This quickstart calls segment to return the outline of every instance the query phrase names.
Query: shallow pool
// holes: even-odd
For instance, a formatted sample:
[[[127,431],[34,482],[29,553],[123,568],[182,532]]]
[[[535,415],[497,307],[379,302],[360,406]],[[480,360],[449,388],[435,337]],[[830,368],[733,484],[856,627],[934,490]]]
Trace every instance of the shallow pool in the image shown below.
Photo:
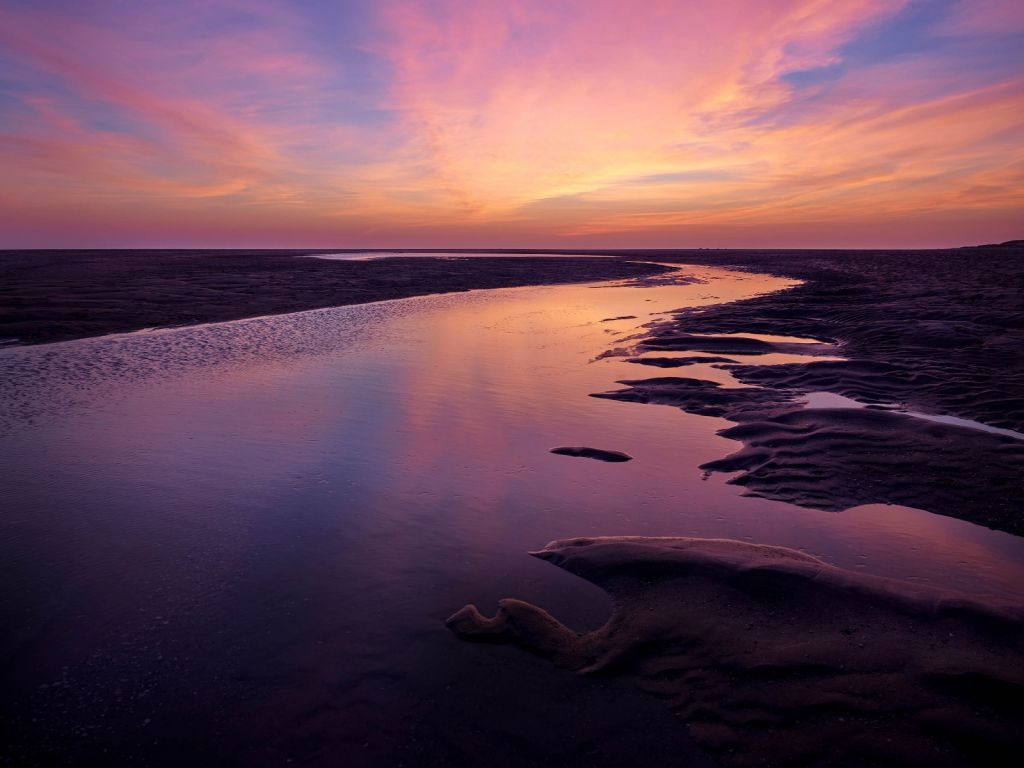
[[[475,291],[30,347],[0,349],[3,590],[5,681],[18,740],[78,754],[134,752],[153,764],[177,762],[196,751],[250,764],[308,763],[384,765],[482,760],[493,749],[552,754],[547,732],[560,726],[576,744],[632,744],[620,707],[628,694],[596,684],[573,683],[529,657],[466,645],[450,637],[442,620],[468,601],[487,609],[508,594],[542,605],[570,624],[597,626],[609,611],[606,597],[594,587],[523,553],[556,538],[596,535],[669,535],[725,537],[800,548],[841,567],[972,591],[1014,596],[1024,581],[1024,543],[1015,537],[923,511],[875,504],[834,514],[746,497],[722,475],[704,476],[697,466],[740,448],[715,433],[729,423],[664,407],[623,403],[586,396],[658,373],[601,353],[623,344],[669,310],[749,297],[793,284],[779,278],[698,267],[681,269],[683,280]],[[633,461],[610,463],[550,454],[551,447],[577,445],[626,452]],[[651,729],[678,727],[655,701],[629,704]],[[557,675],[564,699],[532,713],[539,691]],[[736,386],[726,371],[702,363],[683,374]]]

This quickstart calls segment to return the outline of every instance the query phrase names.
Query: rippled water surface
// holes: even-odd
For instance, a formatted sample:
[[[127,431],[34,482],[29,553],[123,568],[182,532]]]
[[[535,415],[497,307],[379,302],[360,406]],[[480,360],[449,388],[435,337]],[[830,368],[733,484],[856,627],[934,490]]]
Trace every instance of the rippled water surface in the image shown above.
[[[578,627],[599,625],[609,608],[602,592],[524,553],[558,537],[625,534],[727,537],[798,547],[842,567],[978,592],[1013,595],[1024,578],[1024,548],[1017,538],[918,510],[874,505],[832,514],[742,496],[721,474],[705,478],[697,466],[740,447],[715,434],[728,423],[667,408],[586,397],[625,379],[659,375],[615,356],[595,359],[675,308],[746,297],[788,286],[779,278],[687,267],[701,282],[543,287],[470,292],[0,351],[3,593],[5,679],[20,739],[80,750],[121,747],[177,760],[193,746],[251,763],[395,764],[399,753],[423,764],[482,759],[490,748],[513,749],[543,742],[562,705],[569,740],[616,739],[614,729],[579,714],[594,704],[597,719],[613,716],[618,695],[580,685],[526,656],[461,644],[449,636],[442,619],[468,601],[487,609],[506,594],[536,602]],[[634,461],[614,464],[550,454],[564,444],[625,451]],[[727,372],[702,363],[680,374],[738,386]],[[545,713],[533,710],[549,684],[568,692]]]

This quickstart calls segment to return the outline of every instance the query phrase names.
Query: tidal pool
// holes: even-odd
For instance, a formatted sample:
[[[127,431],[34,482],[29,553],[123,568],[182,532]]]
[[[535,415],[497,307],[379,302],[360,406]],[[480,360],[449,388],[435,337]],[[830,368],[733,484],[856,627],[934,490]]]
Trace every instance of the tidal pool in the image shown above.
[[[661,706],[609,681],[574,681],[525,654],[461,644],[444,629],[444,618],[469,601],[487,607],[509,594],[539,604],[580,629],[601,624],[610,607],[601,591],[524,553],[557,538],[600,535],[670,535],[730,538],[800,548],[837,566],[973,592],[1017,597],[1024,578],[1024,545],[1019,538],[927,512],[877,504],[831,514],[743,496],[722,474],[705,478],[698,466],[740,448],[715,433],[730,423],[666,408],[587,397],[657,372],[601,353],[623,344],[671,310],[741,299],[793,285],[777,277],[685,266],[679,273],[699,282],[650,281],[477,291],[0,350],[0,506],[5,588],[1,600],[7,741],[15,754],[137,757],[145,764],[177,764],[196,755],[251,764],[427,765],[543,758],[606,764],[683,730]],[[632,462],[610,463],[551,454],[555,446],[586,446],[629,454]],[[726,371],[700,363],[681,374],[738,386]]]

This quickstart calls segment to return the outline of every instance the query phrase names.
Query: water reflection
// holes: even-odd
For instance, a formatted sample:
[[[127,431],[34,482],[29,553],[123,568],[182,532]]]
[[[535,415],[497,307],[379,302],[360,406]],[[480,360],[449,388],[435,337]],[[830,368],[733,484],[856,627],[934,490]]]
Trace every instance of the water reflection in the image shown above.
[[[494,730],[479,699],[500,675],[522,680],[542,674],[521,657],[483,654],[450,639],[440,621],[469,600],[487,605],[509,594],[543,605],[572,624],[594,626],[607,615],[607,600],[597,589],[522,553],[556,538],[581,535],[685,535],[727,537],[801,548],[840,566],[974,591],[1016,595],[1024,578],[1024,546],[1014,537],[920,511],[875,505],[833,515],[740,495],[721,475],[705,479],[696,467],[739,447],[714,433],[727,423],[670,409],[589,398],[619,379],[642,378],[650,371],[615,356],[591,362],[614,341],[609,326],[629,337],[667,310],[747,297],[788,285],[779,279],[697,267],[700,284],[526,288],[429,297],[191,328],[0,351],[7,435],[0,440],[4,518],[0,526],[8,586],[2,598],[4,658],[19,660],[6,685],[44,725],[52,720],[54,683],[73,689],[80,706],[63,719],[119,733],[148,719],[165,740],[210,744],[248,762],[378,760],[430,718],[423,702],[446,701],[445,737],[457,741]],[[635,461],[611,464],[552,455],[556,445],[588,445],[627,452]],[[456,679],[466,700],[455,706],[444,693]]]
[[[472,258],[567,258],[567,254],[547,253],[517,253],[509,252],[505,253],[483,252],[444,252],[374,251],[364,251],[362,252],[328,252],[312,254],[305,254],[303,257],[333,260],[363,261],[398,257],[403,258],[440,258],[452,260]],[[588,254],[580,254],[590,258],[615,258],[612,256],[607,256]]]

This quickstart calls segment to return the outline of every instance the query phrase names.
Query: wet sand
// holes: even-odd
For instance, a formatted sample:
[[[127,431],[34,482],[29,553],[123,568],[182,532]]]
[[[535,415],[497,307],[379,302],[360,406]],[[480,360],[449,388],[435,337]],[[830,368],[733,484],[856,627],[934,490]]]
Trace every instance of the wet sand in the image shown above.
[[[972,597],[838,568],[795,550],[736,541],[670,538],[611,537],[561,540],[533,554],[603,588],[613,599],[612,615],[600,629],[578,633],[533,604],[505,598],[492,618],[468,605],[448,619],[449,628],[464,640],[511,643],[581,674],[629,678],[673,708],[695,740],[723,765],[913,766],[1015,765],[1021,751],[1024,681],[1024,601]],[[621,380],[624,389],[592,393],[597,398],[666,405],[736,423],[718,434],[743,444],[734,454],[701,465],[708,472],[738,473],[729,481],[747,489],[747,494],[833,513],[868,503],[906,505],[1020,535],[1024,530],[1024,342],[1024,242],[998,246],[919,253],[695,252],[660,254],[662,260],[746,268],[806,281],[794,289],[735,303],[682,310],[608,354],[639,364],[673,369],[705,364],[727,371],[739,386],[677,375]],[[779,365],[778,356],[797,352],[809,358]],[[916,412],[960,422],[938,423],[914,416]]]
[[[996,426],[1024,432],[1024,240],[1002,245],[931,251],[683,251],[658,255],[659,260],[735,267],[802,279],[804,284],[786,292],[678,315],[677,322],[657,335],[700,334],[782,334],[826,340],[840,339],[846,363],[832,367],[821,362],[734,371],[741,380],[781,387],[838,392],[867,402],[882,401],[912,404],[921,410],[955,414]]]
[[[508,256],[500,258],[446,259],[403,257],[364,261],[333,261],[302,257],[316,251],[131,251],[0,251],[0,342],[29,344],[73,339],[152,328],[191,325],[423,295],[476,289],[580,282],[654,275],[667,271],[664,267],[605,258],[536,258]]]
[[[805,283],[783,292],[734,303],[680,311],[669,321],[656,324],[647,336],[615,354],[699,351],[746,387],[728,388],[697,378],[665,376],[621,381],[627,388],[593,395],[618,400],[676,406],[690,413],[724,417],[740,425],[719,433],[744,444],[736,454],[702,465],[709,471],[740,472],[730,481],[747,489],[748,494],[822,510],[838,511],[864,503],[903,504],[1018,534],[1024,530],[1024,440],[954,423],[923,422],[894,411],[905,410],[970,420],[1001,430],[1024,431],[1024,242],[1003,245],[928,252],[795,252],[693,251],[659,255],[660,260],[727,265],[803,279]],[[806,396],[820,391],[850,398],[870,410],[804,407]],[[796,351],[809,355],[840,355],[846,359],[759,364],[758,356]],[[684,367],[700,360],[690,356],[675,357],[632,357],[631,362],[660,367]],[[805,337],[816,344],[764,340],[766,334]],[[739,362],[718,356],[740,353],[748,359]]]
[[[660,287],[600,283],[474,291],[0,350],[2,461],[0,543],[8,568],[2,599],[3,751],[15,765],[109,764],[111,755],[149,765],[188,765],[200,757],[223,764],[388,766],[397,765],[618,765],[655,744],[668,755],[697,749],[660,703],[618,680],[568,682],[538,659],[455,643],[442,623],[456,605],[500,599],[509,582],[579,626],[597,626],[607,609],[600,591],[519,553],[540,540],[607,531],[652,534],[713,530],[739,536],[758,531],[758,503],[732,527],[718,528],[736,492],[720,482],[702,482],[696,464],[715,455],[687,437],[688,416],[600,401],[586,395],[635,368],[614,360],[586,363],[605,348],[609,325],[628,335],[652,313],[702,301],[707,293],[738,297],[785,286],[787,281],[700,270],[701,283],[681,278]],[[614,464],[550,454],[555,445],[627,450],[636,460]],[[701,497],[702,518],[686,519],[676,501]],[[665,469],[655,454],[670,454],[691,469],[683,475]],[[658,496],[636,516],[619,499],[647,498],[654,488]],[[698,424],[700,435],[715,442],[712,424]],[[1005,581],[1000,565],[987,575]],[[632,314],[639,320],[600,321]]]
[[[513,599],[501,600],[495,617],[487,618],[470,604],[448,619],[449,628],[465,640],[512,643],[583,675],[628,675],[678,713],[692,736],[724,765],[917,766],[1015,765],[1024,742],[1020,729],[1024,688],[1024,605],[968,597],[838,569],[799,551],[726,540],[622,537],[555,541],[533,554],[601,587],[613,598],[613,612],[602,628],[578,633],[536,606]]]
[[[643,472],[655,460],[643,448],[655,428],[649,416],[633,414],[636,441],[608,440],[596,423],[594,434],[548,436],[524,456],[550,458],[553,478],[583,471],[578,487],[602,492],[525,505],[538,515],[521,522],[522,477],[509,480],[508,507],[494,515],[495,490],[486,487],[477,506],[498,529],[484,547],[465,505],[445,489],[427,515],[411,516],[427,478],[445,474],[428,467],[394,500],[376,497],[395,482],[366,483],[366,521],[387,520],[376,538],[360,534],[363,517],[334,518],[339,503],[314,483],[282,478],[276,493],[250,493],[255,465],[266,474],[303,450],[301,440],[340,411],[332,399],[318,412],[304,382],[293,401],[308,422],[284,413],[267,425],[264,404],[236,418],[260,432],[210,430],[248,436],[250,453],[295,432],[287,454],[236,468],[246,490],[239,519],[250,520],[252,503],[270,508],[253,519],[273,534],[252,564],[251,590],[220,612],[199,598],[189,631],[170,635],[163,610],[145,630],[166,644],[152,661],[153,639],[110,640],[108,655],[88,655],[95,643],[77,640],[87,661],[65,673],[47,669],[51,687],[36,689],[32,675],[17,681],[51,706],[42,719],[67,741],[109,749],[115,737],[79,729],[92,718],[134,745],[146,744],[153,711],[217,726],[199,736],[163,723],[159,750],[171,761],[201,748],[252,763],[275,764],[292,755],[329,765],[340,753],[360,764],[443,764],[454,755],[471,764],[625,764],[639,753],[675,753],[673,729],[619,684],[635,680],[681,715],[691,734],[723,764],[962,764],[966,757],[993,765],[1022,746],[1007,724],[1020,721],[1020,621],[1018,609],[861,576],[791,550],[675,539],[568,540],[540,554],[605,589],[616,602],[609,625],[580,637],[526,603],[507,602],[503,616],[520,622],[510,629],[465,612],[455,628],[464,634],[481,629],[581,669],[603,660],[590,676],[565,682],[493,649],[430,642],[436,604],[491,603],[515,569],[489,565],[518,547],[508,539],[569,516],[573,529],[562,534],[677,533],[700,492],[692,489],[672,505],[678,518],[651,518],[650,482],[623,500],[601,483],[612,472]],[[1016,251],[990,249],[981,254],[798,254],[685,252],[657,255],[661,261],[728,264],[805,279],[804,286],[753,300],[660,316],[615,356],[660,367],[723,366],[746,386],[675,376],[623,378],[623,389],[581,401],[626,410],[617,400],[665,405],[734,422],[719,433],[740,450],[703,464],[708,471],[739,472],[732,480],[753,495],[800,505],[827,516],[866,501],[904,504],[1018,533],[1021,449],[1015,439],[956,426],[930,424],[890,411],[802,407],[808,392],[849,394],[872,406],[893,402],[1015,429],[1020,366]],[[195,487],[194,476],[220,482],[209,460],[248,443],[208,440],[212,451],[176,474],[154,461],[151,474],[169,489],[158,497],[137,446],[103,469],[124,467],[112,506],[136,483],[117,516],[153,526],[163,554],[168,530],[185,535],[194,525],[155,526],[152,506]],[[118,437],[117,427],[176,430],[195,408],[156,409],[78,432],[77,459],[103,452],[88,436]],[[549,455],[560,442],[628,449],[635,460],[615,465]],[[63,483],[27,485],[20,498],[50,500],[51,487],[103,479],[87,462],[88,471],[69,463]],[[463,536],[462,547],[439,558],[463,568],[455,579],[407,563],[452,546],[444,539]],[[263,332],[282,339],[318,339],[344,326],[291,327],[279,319]],[[796,521],[780,505],[766,510],[761,542]],[[501,360],[501,381],[521,367],[523,391],[537,372],[522,355]],[[159,709],[139,695],[128,710],[114,697],[114,678],[135,694],[158,691]],[[430,670],[431,680],[412,698],[400,665]],[[552,713],[579,726],[560,740],[541,737]],[[193,435],[166,433],[168,456],[188,458]],[[431,428],[413,457],[428,456],[441,426],[459,421],[447,411]],[[677,462],[679,478],[705,460],[679,461],[680,447],[665,442],[654,449]],[[234,578],[233,527],[224,523],[225,573],[212,581]],[[204,418],[230,413],[240,391],[232,384]],[[370,706],[381,691],[417,702],[403,709]],[[195,704],[194,679],[241,708],[231,709],[212,696]],[[628,507],[621,515],[570,516],[612,502]],[[66,514],[103,501],[92,494],[72,497]],[[409,593],[370,589],[372,579],[399,581]],[[431,262],[429,269],[465,271],[480,262]],[[479,448],[456,457],[479,460],[478,474],[494,464]],[[735,519],[764,500],[731,499]],[[219,341],[235,354],[252,346],[245,338]],[[111,582],[123,580],[121,563],[144,547],[120,553]],[[564,594],[552,609],[562,617],[576,606]],[[814,344],[764,338],[764,333],[818,339]],[[554,597],[547,582],[530,600],[542,605]],[[301,549],[292,539],[303,535],[328,551]],[[176,599],[181,587],[169,565],[167,594]],[[38,441],[70,452],[65,434]],[[393,358],[400,334],[381,346],[381,358]],[[464,340],[431,350],[466,355]],[[372,657],[372,671],[354,677],[353,664]],[[821,358],[767,365],[794,353]],[[328,434],[328,446],[365,447]],[[196,509],[211,507],[213,497],[196,492]],[[342,479],[375,477],[362,465]],[[529,261],[530,276],[557,260]],[[594,324],[631,316],[603,311]],[[336,570],[365,555],[363,570]],[[533,327],[526,322],[511,326],[517,339]],[[679,750],[687,750],[686,727],[679,722]],[[190,664],[210,666],[190,676],[179,673]],[[403,747],[390,747],[400,719]],[[291,561],[281,554],[284,541],[298,553]],[[701,764],[691,747],[680,763]],[[139,681],[120,672],[137,663]],[[167,519],[179,520],[177,506],[168,502]],[[312,681],[299,686],[292,664]],[[440,513],[459,512],[447,529]],[[239,605],[254,613],[238,623]],[[484,573],[489,596],[477,592]],[[105,508],[85,520],[108,518]]]

